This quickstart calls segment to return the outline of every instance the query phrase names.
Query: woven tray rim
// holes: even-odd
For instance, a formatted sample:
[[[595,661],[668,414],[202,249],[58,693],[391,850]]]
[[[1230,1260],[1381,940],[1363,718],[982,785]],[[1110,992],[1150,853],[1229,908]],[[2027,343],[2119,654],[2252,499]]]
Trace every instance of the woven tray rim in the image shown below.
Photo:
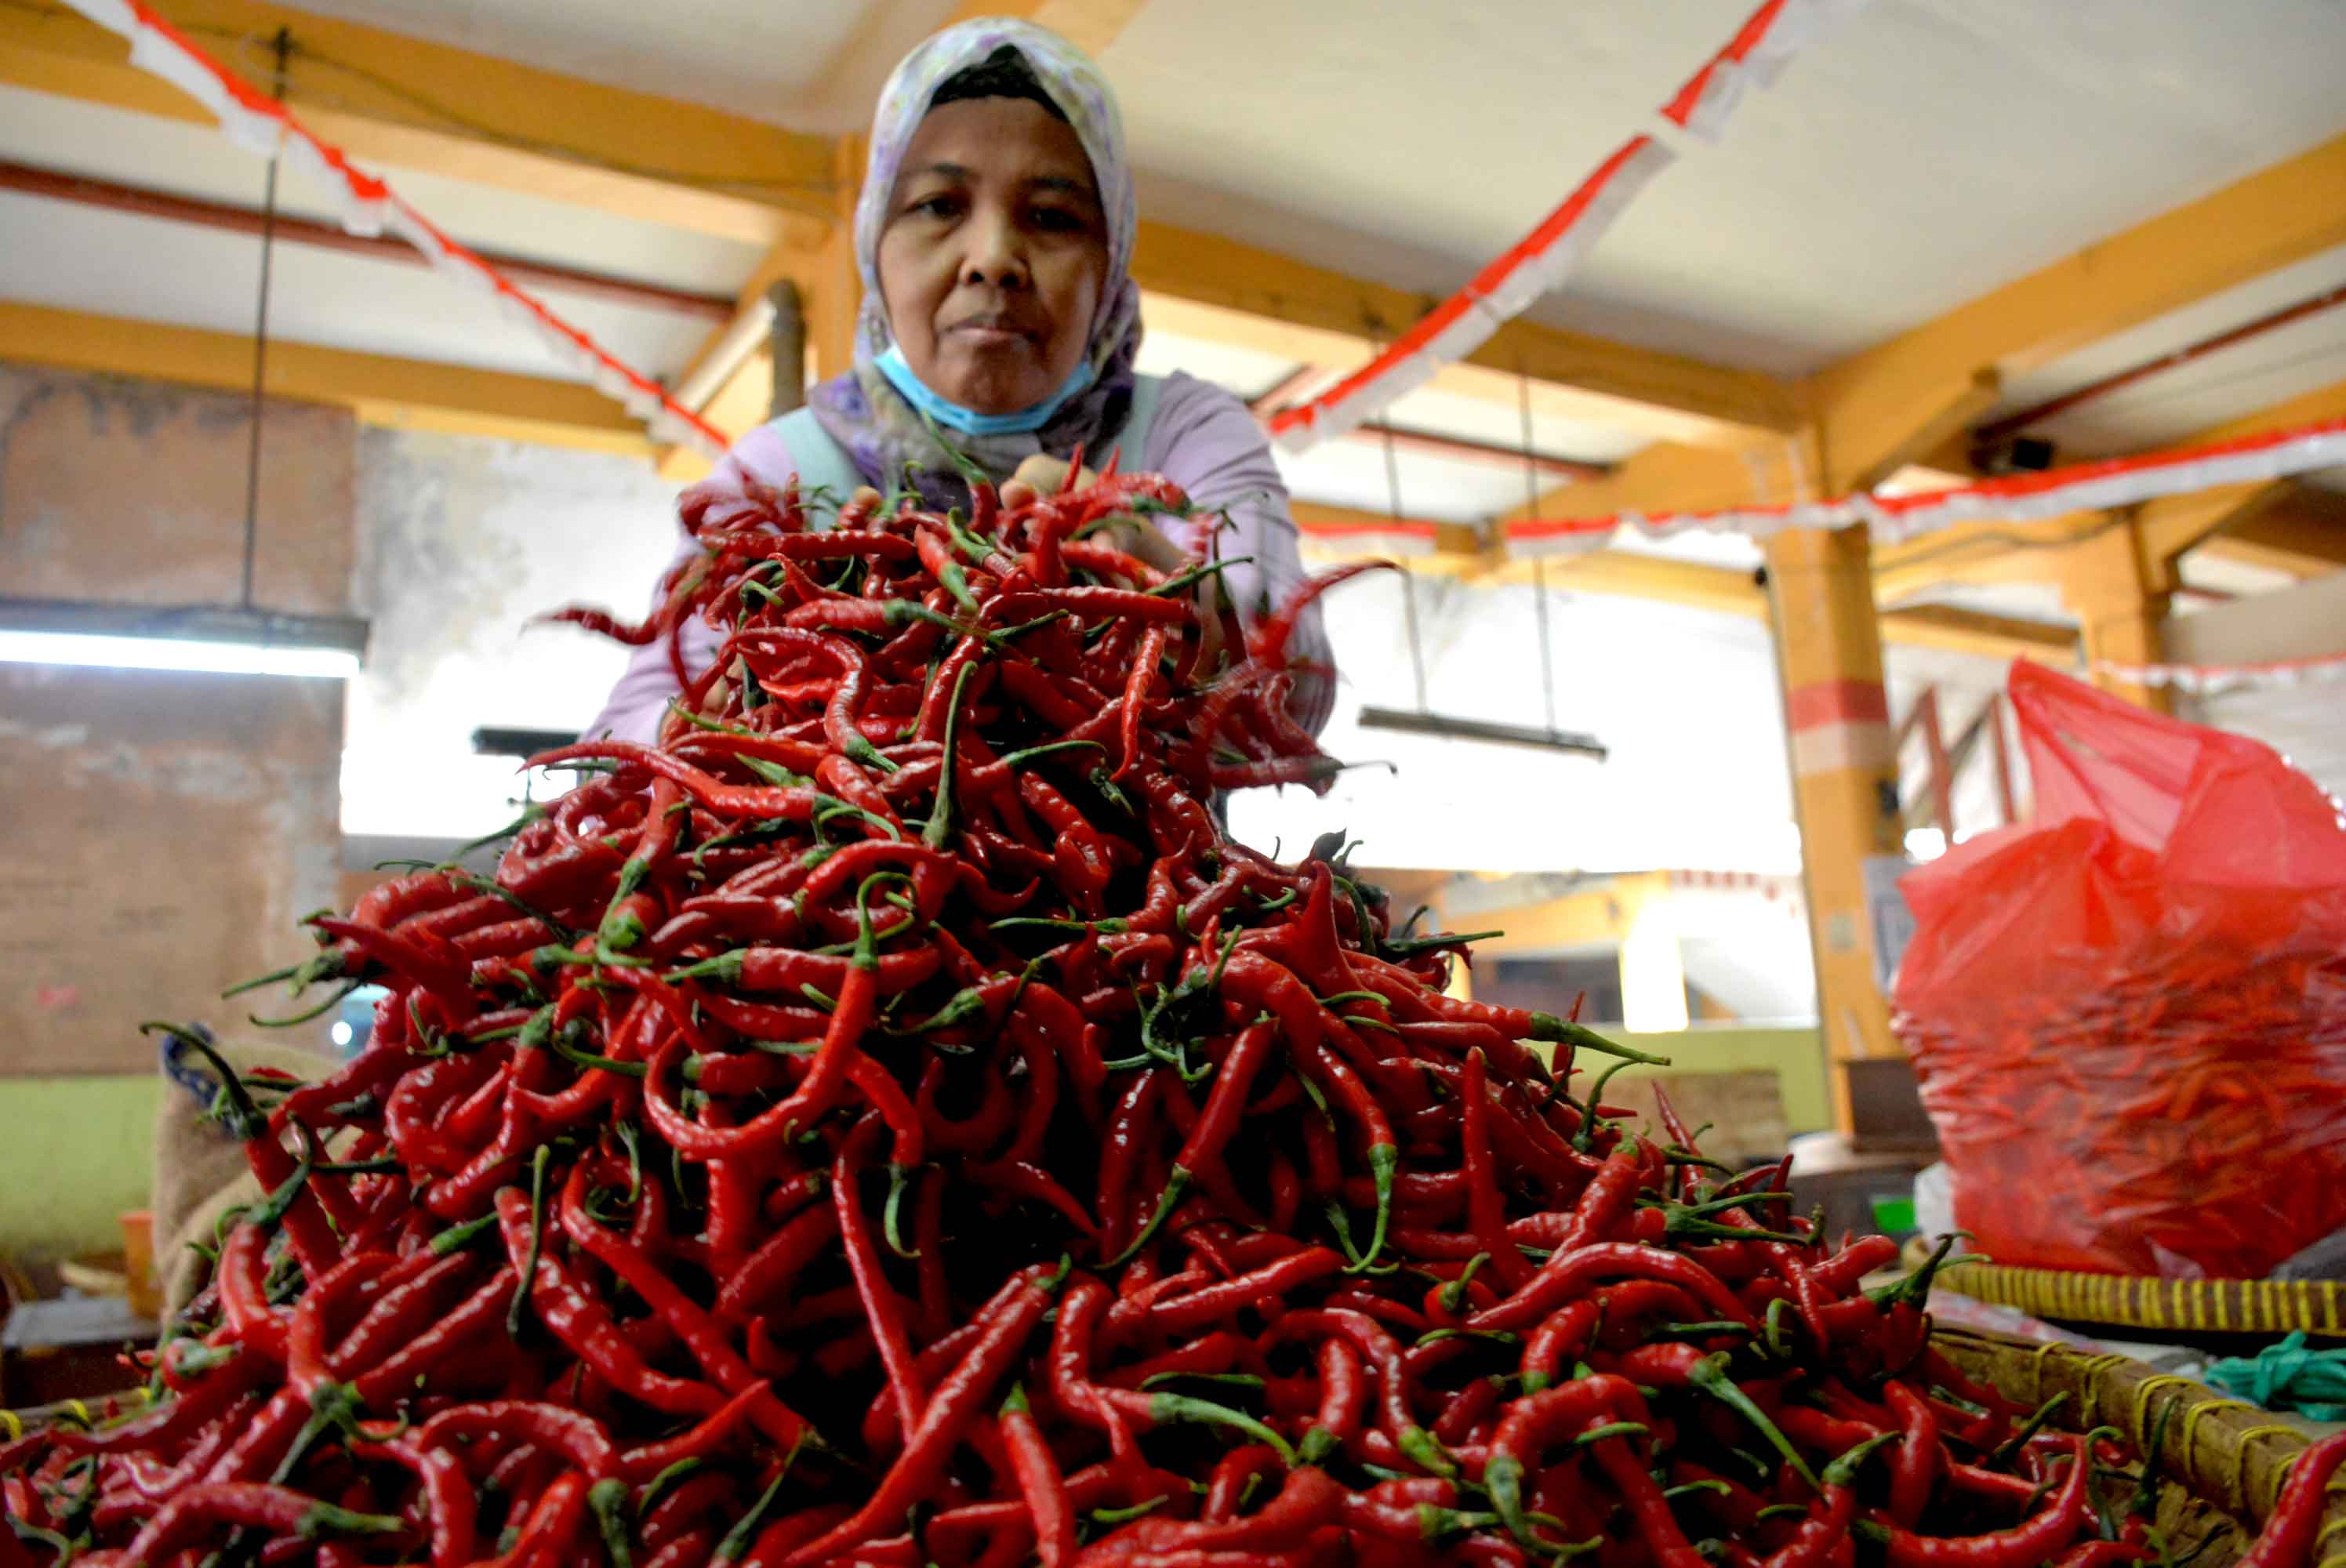
[[[2280,1336],[2300,1329],[2314,1339],[2346,1339],[2346,1281],[2193,1280],[2009,1267],[1984,1261],[1947,1271],[1937,1287],[1994,1304],[2011,1306],[2041,1317],[2155,1330]]]
[[[2164,1372],[2124,1354],[2088,1354],[2065,1344],[2034,1341],[1977,1329],[1940,1325],[1932,1342],[1962,1369],[1994,1385],[2007,1397],[2035,1405],[2065,1390],[2071,1398],[2055,1420],[2072,1431],[2105,1425],[2116,1427],[2140,1452],[2162,1408],[2172,1407],[2161,1473],[2193,1497],[2254,1529],[2270,1512],[2292,1461],[2320,1437],[2339,1429],[2268,1411],[2186,1377]],[[2346,1568],[2346,1474],[2331,1481],[2323,1527],[2312,1559],[2320,1568]]]

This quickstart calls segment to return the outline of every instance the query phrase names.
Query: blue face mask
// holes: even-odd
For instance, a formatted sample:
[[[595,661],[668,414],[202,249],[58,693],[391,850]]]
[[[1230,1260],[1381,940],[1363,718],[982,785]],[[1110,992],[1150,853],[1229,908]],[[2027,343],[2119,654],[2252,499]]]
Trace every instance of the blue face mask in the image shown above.
[[[1033,433],[1045,426],[1066,402],[1082,392],[1092,382],[1094,372],[1088,362],[1082,363],[1051,396],[1025,410],[1000,415],[985,415],[946,399],[921,381],[904,359],[900,349],[892,345],[874,361],[880,371],[906,401],[938,425],[969,434],[983,436]]]

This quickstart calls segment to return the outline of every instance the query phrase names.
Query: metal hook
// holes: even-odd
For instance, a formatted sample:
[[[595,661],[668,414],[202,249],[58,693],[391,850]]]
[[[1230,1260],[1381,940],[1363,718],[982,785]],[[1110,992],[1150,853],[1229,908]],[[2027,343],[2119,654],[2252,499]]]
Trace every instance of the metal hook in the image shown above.
[[[1556,730],[1556,705],[1548,605],[1545,582],[1544,559],[1535,554],[1532,558],[1535,616],[1540,652],[1540,666],[1545,722],[1550,732]],[[1518,373],[1520,429],[1526,491],[1525,521],[1536,521],[1539,502],[1528,376],[1519,365]]]
[[[1422,714],[1427,712],[1427,684],[1414,593],[1414,574],[1405,568],[1402,572],[1405,629],[1413,674],[1416,710]],[[1392,517],[1398,524],[1402,517],[1396,454],[1391,423],[1381,423],[1381,438],[1389,487],[1389,502]]]
[[[257,532],[270,298],[280,169],[282,158],[282,137],[276,152],[272,153],[267,169],[260,240],[260,260],[256,310],[247,490],[242,545],[240,607],[249,611],[254,607]],[[280,25],[273,40],[274,68],[273,97],[280,104],[285,97],[291,41],[290,30]]]

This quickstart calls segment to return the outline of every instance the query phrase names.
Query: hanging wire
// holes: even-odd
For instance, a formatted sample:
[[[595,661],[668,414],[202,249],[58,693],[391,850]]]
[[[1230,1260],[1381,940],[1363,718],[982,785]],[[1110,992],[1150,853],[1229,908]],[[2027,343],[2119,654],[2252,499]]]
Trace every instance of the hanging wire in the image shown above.
[[[282,143],[271,157],[267,169],[260,242],[260,263],[256,310],[250,440],[240,599],[240,609],[253,609],[257,546],[257,533],[270,298],[278,184]],[[274,40],[275,66],[273,97],[281,103],[287,89],[287,66],[291,49],[290,29],[280,26]]]
[[[1427,684],[1414,592],[1414,573],[1404,568],[1402,574],[1405,628],[1413,677],[1416,710],[1422,714],[1427,712]],[[1402,500],[1392,429],[1389,423],[1381,424],[1381,437],[1388,482],[1391,515],[1397,524],[1402,520]]]
[[[1556,730],[1556,719],[1548,599],[1545,583],[1544,558],[1535,553],[1532,559],[1535,616],[1540,653],[1540,668],[1545,727],[1551,731]],[[1539,504],[1529,377],[1519,366],[1518,376],[1520,432],[1525,467],[1525,521],[1536,521]]]

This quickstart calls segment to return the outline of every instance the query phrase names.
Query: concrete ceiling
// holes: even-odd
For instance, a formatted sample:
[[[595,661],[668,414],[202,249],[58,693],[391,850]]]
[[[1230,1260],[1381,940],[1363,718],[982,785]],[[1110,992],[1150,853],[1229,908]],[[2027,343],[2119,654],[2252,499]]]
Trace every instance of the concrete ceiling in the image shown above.
[[[1563,293],[1534,307],[1537,319],[1723,362],[1787,373],[1808,371],[2346,129],[2333,66],[2346,56],[2346,6],[2336,0],[1877,0],[1805,54],[1774,89],[1747,101],[1722,146],[1693,148],[1643,195]],[[1463,9],[1402,0],[1153,0],[1108,49],[1149,214],[1414,289],[1445,290],[1513,240],[1739,22],[1746,1],[1494,0]],[[859,124],[888,65],[949,8],[942,0],[691,0],[660,8],[624,0],[312,0],[311,9],[817,129]],[[0,208],[0,232],[35,238],[5,248],[5,285],[18,299],[226,329],[247,321],[250,245],[126,217],[65,219],[38,202]],[[756,247],[396,168],[398,188],[454,235],[477,246],[677,287],[728,293],[755,264]],[[549,357],[460,291],[381,262],[311,259],[282,269],[276,330],[305,340],[546,374]],[[207,129],[0,87],[0,158],[252,206],[260,168]],[[2054,433],[2082,452],[2139,448],[2338,377],[2344,310],[2238,349],[2075,415]],[[2346,251],[2308,260],[2052,366],[2010,389],[2014,405],[2229,326],[2346,278]],[[1402,454],[1402,501],[1411,513],[1456,520],[1519,503],[1521,476]],[[557,300],[654,376],[678,370],[705,329],[658,311]],[[1381,509],[1392,501],[1382,454],[1371,447],[1314,453],[1290,471],[1304,496]],[[1163,337],[1149,347],[1149,368],[1182,366],[1252,396],[1292,370],[1266,357]],[[1396,423],[1506,444],[1519,439],[1512,409],[1426,392],[1394,411]],[[1543,420],[1534,435],[1541,451],[1610,461],[1637,448],[1621,432]],[[286,181],[287,209],[323,217],[319,196]]]
[[[2335,65],[2346,56],[2346,6],[2331,0],[1878,0],[1802,56],[1777,87],[1747,102],[1722,146],[1698,148],[1656,184],[1544,318],[1730,363],[1800,373],[2346,129]],[[1154,0],[1105,53],[1154,212],[1411,286],[1445,289],[1515,239],[1742,22],[1749,0],[1483,0],[1470,7],[1398,0]],[[948,0],[683,0],[658,7],[620,0],[308,0],[308,9],[817,131],[858,127],[892,59],[951,11]]]
[[[2302,150],[2346,128],[2336,64],[2346,57],[2346,7],[2325,0],[1878,0],[1801,56],[1774,89],[1746,101],[1721,146],[1697,149],[1653,184],[1542,319],[1713,359],[1789,373],[1814,369],[2118,230]],[[1443,286],[1512,242],[1740,23],[1745,1],[1494,0],[1466,7],[1397,0],[1316,0],[1269,7],[1250,0],[1168,0],[1147,7],[1106,55],[1145,168],[1215,197],[1216,228],[1406,281]],[[1392,270],[1438,260],[1452,270],[1419,280]],[[1319,239],[1347,229],[1341,249]]]
[[[301,8],[586,78],[700,103],[801,129],[835,133],[868,123],[872,99],[894,62],[950,14],[954,0],[672,0],[651,5],[630,0],[305,0]]]
[[[2340,305],[2167,371],[2032,427],[2055,441],[2066,459],[2112,455],[2188,437],[2250,409],[2273,405],[2337,382],[2346,375],[2346,305]],[[1998,412],[2031,407],[2076,386],[2127,370],[2346,285],[2346,247],[2340,247],[2214,295],[2132,331],[2113,335],[2042,372],[2008,382]]]
[[[1729,365],[1803,373],[2346,130],[2346,2],[2328,0],[1876,0],[1743,107],[1722,146],[1688,148],[1535,319]],[[1749,0],[1489,0],[1469,6],[1377,0],[1151,0],[1103,57],[1125,105],[1146,213],[1416,290],[1446,291],[1519,236],[1743,19]],[[1622,748],[1604,770],[1529,755],[1490,761],[1493,796],[1549,802],[1528,846],[1498,813],[1432,820],[1421,806],[1444,763],[1431,741],[1402,779],[1351,773],[1329,804],[1256,803],[1258,838],[1347,815],[1424,865],[1792,865],[1774,681],[1760,626],[1691,610],[1558,594],[1559,723],[1596,729]],[[857,127],[892,60],[950,10],[949,0],[301,0],[310,9],[818,131]],[[0,298],[238,332],[250,328],[258,247],[247,238],[0,194]],[[299,341],[546,375],[566,372],[478,298],[411,267],[287,247],[278,254],[271,331]],[[451,234],[478,247],[707,293],[731,294],[758,261],[758,247],[395,168],[393,183]],[[2076,455],[2143,449],[2346,376],[2346,308],[2116,395],[2047,427]],[[258,204],[261,167],[207,129],[0,87],[0,158],[245,207]],[[2346,281],[2344,249],[2274,272],[2016,381],[2004,403],[2016,408]],[[1500,595],[1504,613],[1429,616],[1434,706],[1522,720],[1540,713],[1536,677],[1494,683],[1536,643],[1527,595]],[[475,677],[505,657],[465,646],[430,688],[373,688],[366,733],[399,737],[402,724],[521,721],[545,687]],[[1330,606],[1352,697],[1412,701],[1395,588],[1382,580]],[[1398,506],[1413,515],[1464,521],[1522,504],[1520,471],[1399,453]],[[695,317],[555,295],[558,307],[651,375],[675,375],[707,331]],[[1282,464],[1300,498],[1382,511],[1396,503],[1383,451],[1372,442],[1331,444]],[[1270,356],[1159,332],[1143,351],[1146,370],[1184,369],[1253,398],[1300,368]],[[1426,390],[1392,410],[1395,423],[1510,446],[1520,438],[1513,408]],[[645,575],[665,550],[664,489],[648,477],[594,514],[614,539],[639,516]],[[1541,452],[1614,462],[1638,449],[1621,430],[1541,419],[1533,434]],[[1994,682],[1986,661],[1897,648],[1899,681]],[[2006,616],[2063,619],[2045,591],[2004,585],[1941,597]],[[1758,560],[1748,540],[1698,535],[1645,549],[1741,570]],[[1714,769],[1719,755],[1769,758],[1721,814]],[[1396,738],[1349,732],[1351,699],[1329,739],[1340,755],[1403,755]],[[511,498],[466,504],[519,539],[536,523]],[[519,603],[498,606],[482,649],[505,648]],[[321,194],[284,183],[286,210],[325,218]],[[452,646],[450,627],[415,619],[413,647]],[[407,449],[387,436],[373,451],[387,483]],[[597,583],[544,596],[632,599]],[[1686,823],[1706,820],[1716,842],[1689,849]],[[2259,585],[2218,573],[2201,585],[2238,593]],[[525,706],[491,713],[487,691],[513,692]],[[563,688],[580,702],[601,689],[582,675]],[[372,606],[393,630],[414,606]]]

